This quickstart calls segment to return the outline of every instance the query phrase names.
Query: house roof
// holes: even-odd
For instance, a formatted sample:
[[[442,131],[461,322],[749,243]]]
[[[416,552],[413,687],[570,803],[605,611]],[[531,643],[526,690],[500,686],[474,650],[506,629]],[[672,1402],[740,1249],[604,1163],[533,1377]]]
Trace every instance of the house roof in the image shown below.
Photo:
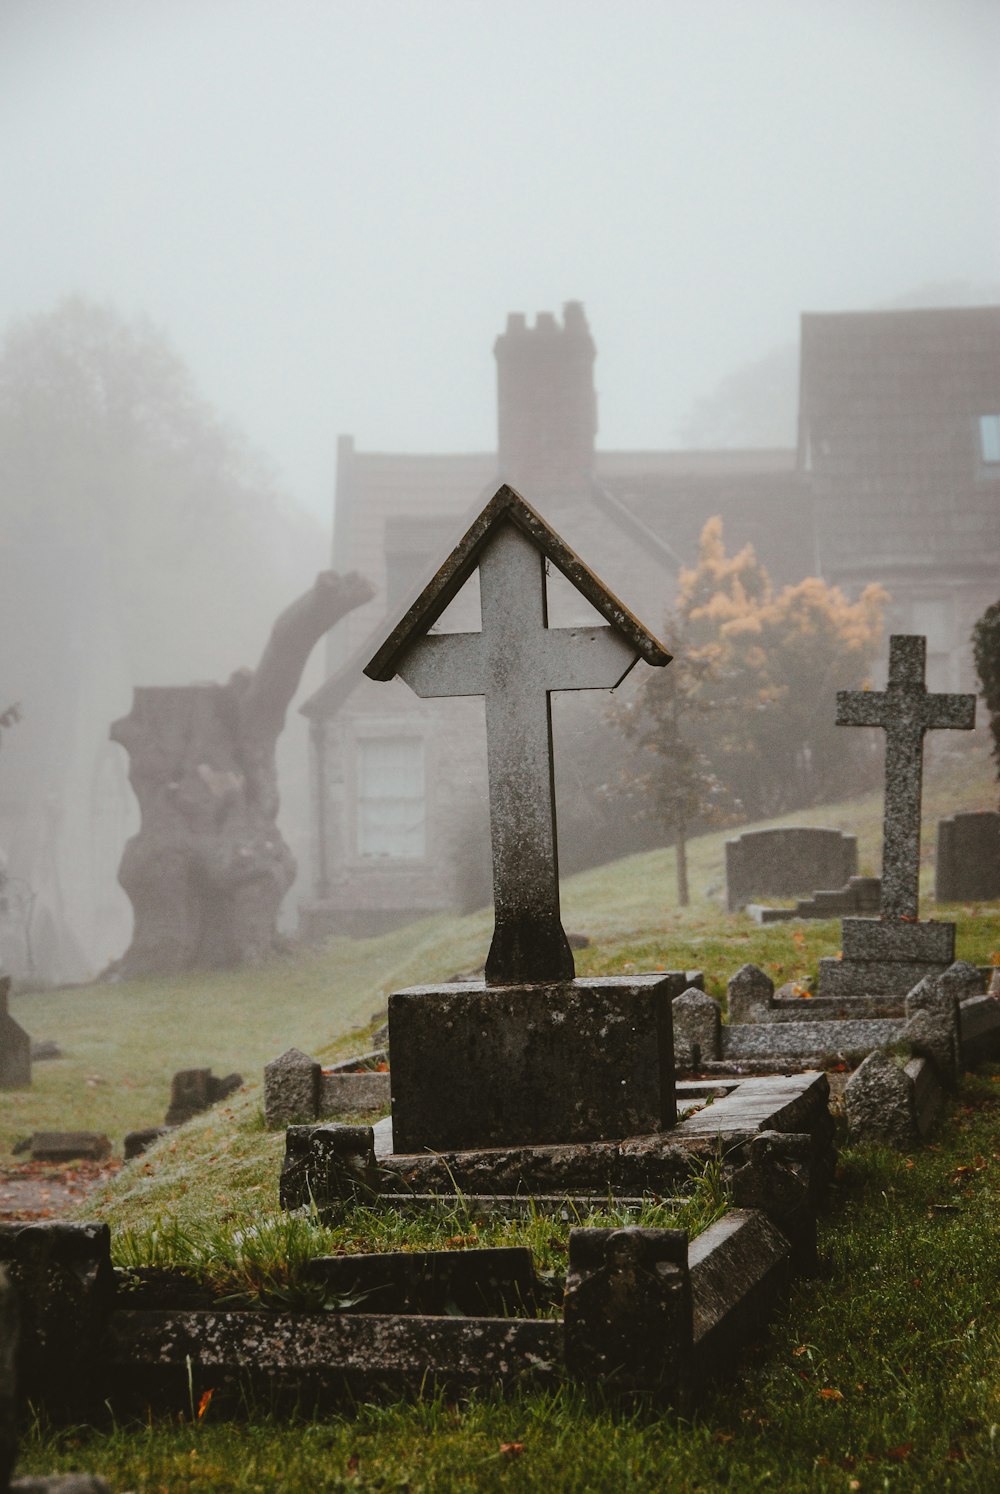
[[[499,488],[363,670],[372,679],[386,681],[394,677],[400,660],[415,640],[427,633],[478,565],[483,549],[500,526],[511,522],[527,536],[536,547],[616,630],[625,636],[641,658],[654,665],[666,664],[671,657],[666,649],[612,593],[534,508],[508,484]]]
[[[823,574],[880,575],[893,566],[934,571],[946,564],[961,569],[995,563],[1000,547],[997,505],[1000,494],[1000,473],[985,468],[981,458],[979,416],[1000,413],[1000,305],[802,315],[799,462],[810,473],[817,499],[817,526]]]

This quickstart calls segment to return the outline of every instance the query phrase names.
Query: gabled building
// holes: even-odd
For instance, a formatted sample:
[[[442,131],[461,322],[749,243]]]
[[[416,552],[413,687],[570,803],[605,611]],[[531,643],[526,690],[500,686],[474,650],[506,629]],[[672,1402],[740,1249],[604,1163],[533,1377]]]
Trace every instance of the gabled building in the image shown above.
[[[519,490],[649,629],[657,633],[674,598],[679,570],[695,561],[703,524],[719,514],[730,553],[751,542],[778,587],[816,573],[853,596],[874,580],[891,592],[890,629],[927,634],[933,688],[973,687],[967,641],[973,621],[1000,593],[1000,307],[802,316],[799,449],[606,452],[597,449],[596,350],[580,303],[569,302],[560,321],[546,312],[531,326],[515,313],[497,340],[498,451],[454,456],[359,453],[348,436],[339,443],[333,557],[335,568],[361,570],[376,585],[376,598],[348,619],[331,642],[328,680],[303,707],[312,729],[315,818],[315,897],[302,911],[306,931],[371,931],[447,907],[480,905],[490,899],[485,754],[481,700],[419,701],[400,681],[375,685],[360,672],[418,589],[503,480]],[[588,833],[586,804],[558,751],[558,728],[612,754],[616,745],[586,696],[555,696],[557,793],[564,864]],[[474,594],[461,593],[439,625],[446,629],[479,625]],[[583,620],[553,583],[549,606],[557,624]],[[635,848],[630,827],[616,841],[600,826],[608,856]]]

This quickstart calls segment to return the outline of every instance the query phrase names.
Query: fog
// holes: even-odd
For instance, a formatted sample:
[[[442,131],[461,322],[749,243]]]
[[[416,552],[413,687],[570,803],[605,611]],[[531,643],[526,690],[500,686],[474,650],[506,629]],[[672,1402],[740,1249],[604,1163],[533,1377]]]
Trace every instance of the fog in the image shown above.
[[[0,10],[0,197],[4,218],[0,329],[15,329],[0,355],[0,713],[17,700],[24,713],[0,738],[0,852],[36,898],[36,943],[47,948],[46,980],[83,979],[123,952],[130,912],[113,874],[137,815],[106,727],[128,711],[133,686],[219,679],[257,659],[274,617],[329,561],[338,436],[352,435],[360,452],[494,452],[497,444],[495,340],[512,310],[532,314],[582,301],[597,343],[598,449],[604,452],[795,444],[800,313],[999,300],[1000,10],[993,0],[718,1],[421,0],[324,0],[4,0]],[[282,773],[286,835],[307,874],[310,830],[304,723],[293,711]],[[26,962],[16,931],[0,926],[0,966]],[[323,681],[322,650],[316,650],[305,688]]]
[[[876,306],[923,287],[997,281],[1000,206],[994,186],[1000,150],[1000,10],[989,0],[849,0],[844,3],[594,3],[583,0],[273,3],[269,0],[6,0],[0,11],[0,196],[5,224],[0,324],[78,291],[164,328],[207,396],[276,461],[284,486],[328,524],[336,434],[350,431],[365,450],[490,450],[495,443],[494,372],[488,351],[509,310],[537,311],[579,297],[598,336],[599,444],[606,449],[678,445],[694,404],[735,369],[796,338],[799,312]]]

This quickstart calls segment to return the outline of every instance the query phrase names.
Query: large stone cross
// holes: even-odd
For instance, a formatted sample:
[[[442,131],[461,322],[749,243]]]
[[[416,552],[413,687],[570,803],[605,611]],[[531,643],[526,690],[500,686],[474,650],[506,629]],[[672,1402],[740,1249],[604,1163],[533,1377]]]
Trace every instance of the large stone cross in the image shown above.
[[[885,781],[881,916],[885,919],[917,920],[919,903],[919,853],[924,732],[931,729],[973,729],[975,722],[975,695],[928,694],[925,683],[926,641],[924,636],[893,635],[890,640],[889,678],[886,691],[837,691],[837,725],[882,727],[886,732]]]
[[[495,932],[486,965],[486,982],[503,985],[571,980],[574,975],[574,961],[560,919],[550,700],[550,691],[616,687],[640,657],[655,665],[665,665],[671,657],[513,488],[502,486],[363,672],[382,681],[399,674],[420,697],[484,695],[485,701],[495,913]],[[551,561],[608,620],[611,626],[549,628],[547,619],[546,570]],[[479,571],[482,626],[480,633],[431,634],[427,632],[476,566]]]

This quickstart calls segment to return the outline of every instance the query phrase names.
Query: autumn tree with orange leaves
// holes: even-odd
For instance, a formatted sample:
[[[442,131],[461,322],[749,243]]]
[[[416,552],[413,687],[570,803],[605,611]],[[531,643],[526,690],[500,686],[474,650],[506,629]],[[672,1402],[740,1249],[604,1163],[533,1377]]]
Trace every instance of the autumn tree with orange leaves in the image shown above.
[[[855,602],[814,576],[777,591],[749,545],[735,555],[726,555],[720,518],[712,518],[703,529],[697,566],[682,572],[676,605],[679,645],[667,627],[667,645],[675,649],[686,677],[678,716],[677,688],[668,681],[677,664],[649,676],[631,705],[631,723],[621,722],[629,736],[640,735],[660,761],[645,785],[650,808],[672,832],[678,829],[671,806],[683,802],[687,830],[712,821],[723,784],[747,821],[760,819],[856,793],[876,777],[879,764],[863,734],[838,731],[834,723],[836,690],[865,688],[881,636],[885,591],[869,585]],[[682,794],[675,775],[687,760],[694,776]],[[649,729],[658,720],[676,718],[676,729],[659,733]],[[677,735],[698,747],[695,754],[678,753]]]

